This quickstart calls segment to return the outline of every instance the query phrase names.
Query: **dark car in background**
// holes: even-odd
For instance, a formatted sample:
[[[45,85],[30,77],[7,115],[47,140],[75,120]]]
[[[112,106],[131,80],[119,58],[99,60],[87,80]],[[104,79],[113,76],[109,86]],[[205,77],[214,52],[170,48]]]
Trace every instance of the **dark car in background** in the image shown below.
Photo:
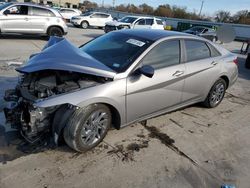
[[[187,30],[183,31],[184,32],[190,34],[197,35],[205,38],[214,42],[217,41],[217,37],[216,32],[214,29],[208,27],[200,26],[196,26],[194,27],[193,27]]]

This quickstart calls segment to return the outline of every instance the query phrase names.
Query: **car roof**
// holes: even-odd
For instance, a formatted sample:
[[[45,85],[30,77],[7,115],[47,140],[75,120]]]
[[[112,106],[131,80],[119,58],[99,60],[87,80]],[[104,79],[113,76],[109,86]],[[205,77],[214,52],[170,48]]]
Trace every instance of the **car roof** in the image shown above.
[[[109,13],[101,12],[92,12],[91,10],[92,15],[94,13],[102,14],[111,15]]]
[[[139,18],[146,18],[155,19],[153,18],[160,20],[161,20],[161,19],[153,17],[147,16],[123,16],[126,17]]]
[[[148,40],[156,41],[162,38],[170,37],[175,36],[186,36],[196,38],[198,38],[194,36],[186,33],[184,33],[173,31],[159,30],[149,29],[127,29],[123,30],[116,31],[114,32],[118,32],[126,34],[137,37],[141,37]]]
[[[41,8],[52,10],[55,10],[53,8],[41,5],[40,5],[33,3],[22,3],[14,2],[10,2],[10,6],[13,5],[23,5],[36,7]]]

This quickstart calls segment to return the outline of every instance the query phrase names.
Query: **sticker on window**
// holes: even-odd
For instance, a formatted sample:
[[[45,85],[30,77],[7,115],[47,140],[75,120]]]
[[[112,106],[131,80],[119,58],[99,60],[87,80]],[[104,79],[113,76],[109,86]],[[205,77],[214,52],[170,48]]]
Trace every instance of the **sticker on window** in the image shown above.
[[[128,43],[141,47],[144,45],[145,45],[145,43],[141,41],[134,39],[130,39],[126,41]]]
[[[119,68],[120,66],[120,64],[115,63],[114,62],[113,67]]]

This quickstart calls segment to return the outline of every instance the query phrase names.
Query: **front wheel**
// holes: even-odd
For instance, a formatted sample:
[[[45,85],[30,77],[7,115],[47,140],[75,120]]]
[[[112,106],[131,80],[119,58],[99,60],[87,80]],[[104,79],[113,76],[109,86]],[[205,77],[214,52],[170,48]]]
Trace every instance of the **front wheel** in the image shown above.
[[[81,26],[83,29],[87,29],[89,25],[88,22],[84,21],[82,21],[81,24]]]
[[[211,108],[213,108],[219,105],[223,99],[226,91],[226,83],[224,79],[220,78],[220,79],[216,81],[214,85],[212,87],[206,99],[203,103],[206,107]]]
[[[69,120],[64,130],[64,138],[67,144],[73,149],[80,152],[83,152],[91,149],[98,145],[103,139],[106,135],[111,125],[111,113],[109,109],[106,105],[100,104],[94,104],[85,108],[76,110],[72,115]]]

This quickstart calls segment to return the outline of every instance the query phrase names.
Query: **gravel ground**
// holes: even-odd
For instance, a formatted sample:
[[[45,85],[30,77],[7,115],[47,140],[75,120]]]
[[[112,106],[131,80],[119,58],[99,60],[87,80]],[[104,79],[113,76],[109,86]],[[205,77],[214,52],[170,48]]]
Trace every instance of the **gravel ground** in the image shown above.
[[[209,109],[196,105],[149,120],[146,127],[139,124],[134,124],[119,130],[111,130],[101,144],[91,151],[82,154],[76,153],[64,145],[54,149],[43,146],[32,148],[25,148],[22,140],[16,132],[5,126],[2,109],[4,105],[3,96],[4,90],[15,86],[17,78],[14,65],[7,67],[6,62],[21,62],[26,60],[30,54],[38,52],[47,41],[40,38],[17,36],[3,36],[0,40],[0,125],[0,180],[0,188],[31,187],[104,187],[132,187],[161,187],[178,188],[183,187],[188,188],[219,187],[224,183],[233,184],[241,188],[248,188],[250,175],[250,128],[249,124],[250,120],[249,114],[250,108],[250,70],[244,69],[245,56],[239,54],[239,78],[234,86],[228,90],[224,100],[217,108]],[[102,34],[103,30],[93,29],[84,30],[71,27],[67,38],[76,45],[80,45]],[[234,42],[223,46],[236,53],[240,48],[240,43]]]

